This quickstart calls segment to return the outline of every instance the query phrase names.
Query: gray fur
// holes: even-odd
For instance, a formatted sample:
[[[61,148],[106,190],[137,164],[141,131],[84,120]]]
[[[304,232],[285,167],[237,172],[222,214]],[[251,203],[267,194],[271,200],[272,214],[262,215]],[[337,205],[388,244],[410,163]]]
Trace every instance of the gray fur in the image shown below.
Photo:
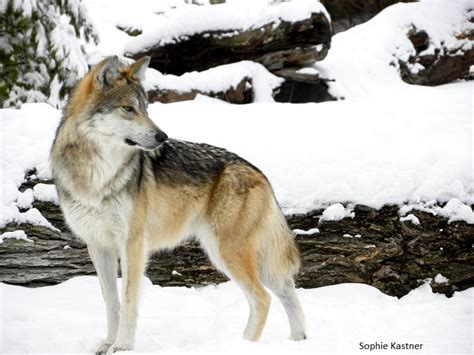
[[[99,87],[103,87],[107,85],[112,85],[115,80],[119,77],[119,71],[121,64],[117,56],[108,57],[105,63],[102,68],[99,72],[96,78]]]
[[[255,170],[260,172],[258,169],[236,154],[228,151],[224,149],[207,144],[189,142],[171,139],[169,139],[153,153],[149,155],[155,176],[158,181],[169,184],[184,184],[197,185],[203,183],[212,181],[226,166],[233,164],[240,164],[248,166]]]

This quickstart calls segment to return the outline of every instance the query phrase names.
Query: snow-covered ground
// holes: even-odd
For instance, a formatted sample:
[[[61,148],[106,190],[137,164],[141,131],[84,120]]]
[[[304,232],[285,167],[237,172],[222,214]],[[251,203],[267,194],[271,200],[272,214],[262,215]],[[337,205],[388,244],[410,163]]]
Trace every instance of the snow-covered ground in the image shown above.
[[[309,338],[305,341],[295,342],[288,340],[289,328],[283,308],[274,296],[267,323],[260,342],[252,343],[243,340],[241,336],[247,317],[247,304],[244,295],[233,282],[196,289],[152,286],[149,281],[145,284],[137,331],[135,352],[166,354],[184,352],[191,354],[214,352],[240,354],[322,354],[333,353],[362,354],[472,354],[472,289],[456,293],[449,299],[442,295],[433,293],[427,283],[400,299],[385,295],[373,287],[359,284],[344,284],[313,289],[299,289],[298,293],[305,311]],[[105,313],[98,280],[93,277],[78,277],[56,286],[32,289],[6,285],[1,285],[2,306],[1,311],[2,340],[0,350],[1,354],[38,353],[89,353],[95,350],[105,333]],[[420,350],[403,351],[390,349],[392,342],[400,343],[423,344]],[[378,351],[360,350],[360,342],[365,344],[388,343],[388,350]]]
[[[226,104],[216,100],[193,101],[174,104],[152,104],[149,108],[150,117],[171,137],[217,145],[236,152],[258,166],[266,173],[274,187],[278,199],[286,213],[300,213],[342,202],[366,204],[378,208],[386,204],[409,205],[401,211],[407,213],[414,208],[430,209],[436,213],[474,224],[474,216],[470,204],[474,203],[472,164],[472,83],[459,82],[434,88],[409,86],[395,97],[379,97],[375,100],[353,100],[300,105],[267,103],[242,106]],[[2,110],[3,138],[2,180],[4,213],[0,222],[32,220],[40,224],[46,224],[33,209],[23,214],[17,211],[30,197],[18,192],[26,169],[37,167],[39,177],[49,177],[48,158],[49,150],[60,115],[58,111],[44,104],[27,104],[20,110]],[[41,189],[32,193],[34,198],[54,200],[54,190]],[[444,211],[434,201],[441,203],[452,201]]]

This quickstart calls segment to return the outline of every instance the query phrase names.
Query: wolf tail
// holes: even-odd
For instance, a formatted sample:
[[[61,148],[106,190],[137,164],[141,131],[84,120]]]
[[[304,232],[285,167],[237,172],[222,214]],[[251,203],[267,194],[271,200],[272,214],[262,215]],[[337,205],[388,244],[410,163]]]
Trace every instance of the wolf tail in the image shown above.
[[[261,242],[258,249],[260,269],[260,280],[278,297],[285,309],[289,320],[291,331],[291,338],[295,340],[301,340],[306,339],[305,320],[304,314],[295,289],[294,277],[301,267],[301,261],[294,234],[290,229],[282,212],[274,198],[270,208],[270,214],[267,219],[268,224],[265,229],[265,235],[261,235]]]
[[[300,254],[296,244],[294,234],[289,227],[283,214],[274,197],[270,207],[269,215],[266,220],[267,228],[264,228],[266,234],[261,236],[258,251],[259,256],[260,276],[262,280],[266,285],[279,286],[288,283],[300,269],[301,265]]]

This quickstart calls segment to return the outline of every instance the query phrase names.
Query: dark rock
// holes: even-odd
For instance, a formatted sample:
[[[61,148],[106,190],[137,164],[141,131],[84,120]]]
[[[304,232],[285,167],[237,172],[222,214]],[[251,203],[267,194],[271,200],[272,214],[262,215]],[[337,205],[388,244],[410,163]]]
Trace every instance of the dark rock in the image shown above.
[[[329,88],[326,82],[322,80],[318,82],[314,83],[303,82],[295,80],[291,80],[287,79],[278,89],[277,93],[274,96],[275,101],[280,102],[298,103],[321,102],[337,100],[329,94],[328,90]]]
[[[301,72],[301,68],[294,67],[296,68],[286,68],[275,71],[273,73],[285,79],[285,80],[280,86],[274,96],[275,101],[280,102],[301,103],[316,102],[320,102],[336,100],[336,98],[329,94],[329,87],[326,80],[320,78],[319,73],[307,73]]]
[[[430,41],[428,34],[424,31],[423,30],[419,31],[413,30],[408,33],[408,37],[409,39],[412,43],[417,53],[421,52],[427,49],[428,49]]]
[[[415,50],[416,54],[409,57],[408,62],[399,60],[401,78],[407,83],[421,85],[434,86],[447,83],[457,79],[465,78],[468,76],[471,65],[474,65],[474,47],[467,49],[463,49],[462,42],[455,46],[450,48],[442,47],[434,49],[433,53],[423,53],[430,45],[430,41],[429,34],[423,30],[419,30],[412,28],[407,35]],[[456,36],[456,38],[461,41],[467,39],[473,42],[474,38],[474,31],[468,30]],[[422,69],[415,73],[409,69],[416,64],[422,65]]]

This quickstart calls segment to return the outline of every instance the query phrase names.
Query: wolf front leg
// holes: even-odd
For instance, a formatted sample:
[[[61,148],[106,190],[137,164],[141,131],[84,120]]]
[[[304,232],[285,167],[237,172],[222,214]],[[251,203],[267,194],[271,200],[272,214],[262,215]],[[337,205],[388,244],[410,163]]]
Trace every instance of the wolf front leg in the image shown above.
[[[89,244],[88,249],[89,253],[95,267],[99,279],[102,292],[106,307],[107,321],[107,336],[104,342],[97,349],[96,354],[105,354],[114,342],[116,337],[119,323],[119,311],[120,307],[118,295],[117,284],[118,259],[116,251],[110,249],[91,246]]]
[[[107,354],[111,354],[117,351],[121,351],[132,350],[134,343],[138,310],[139,294],[141,283],[145,269],[146,261],[146,253],[144,245],[143,234],[135,234],[128,240],[125,248],[120,253],[122,276],[122,303],[120,311],[120,321],[117,336],[114,343],[109,349]]]

